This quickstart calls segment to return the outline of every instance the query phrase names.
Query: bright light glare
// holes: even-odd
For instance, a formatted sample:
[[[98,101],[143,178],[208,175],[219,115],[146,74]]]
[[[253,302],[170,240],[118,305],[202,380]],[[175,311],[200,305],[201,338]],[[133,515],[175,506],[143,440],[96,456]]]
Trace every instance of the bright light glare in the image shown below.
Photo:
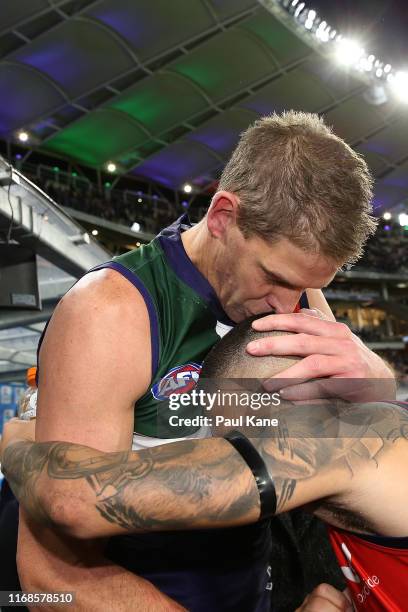
[[[337,44],[336,57],[340,64],[346,65],[350,65],[357,64],[364,53],[364,50],[357,42],[347,39],[342,38]]]
[[[303,1],[297,8],[294,14],[294,15],[296,19],[300,14],[304,8],[305,7],[305,3]]]
[[[392,216],[390,212],[385,212],[383,215],[383,219],[388,221],[389,220],[393,217]]]
[[[191,193],[192,191],[192,186],[190,184],[186,183],[183,187],[184,192],[187,193]]]
[[[364,71],[369,72],[373,69],[373,64],[369,59],[365,57],[361,57],[357,67]]]
[[[141,227],[139,223],[138,222],[134,222],[131,227],[131,230],[135,232],[139,232]]]
[[[399,223],[402,227],[408,225],[408,214],[404,213],[400,213],[398,217]]]
[[[108,172],[112,173],[116,171],[116,164],[112,163],[114,162],[109,162],[106,167],[108,171]]]
[[[392,80],[389,80],[391,86],[394,93],[398,98],[401,102],[408,103],[408,72],[397,72]]]
[[[24,131],[20,131],[18,134],[18,139],[22,142],[27,142],[29,138],[29,137],[28,133]]]

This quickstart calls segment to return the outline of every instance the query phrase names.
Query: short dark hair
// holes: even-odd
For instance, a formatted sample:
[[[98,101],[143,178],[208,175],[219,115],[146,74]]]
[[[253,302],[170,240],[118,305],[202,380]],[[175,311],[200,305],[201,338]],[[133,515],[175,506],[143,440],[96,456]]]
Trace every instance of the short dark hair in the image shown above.
[[[277,356],[256,357],[246,352],[246,345],[253,340],[269,336],[279,336],[293,333],[280,331],[268,332],[260,332],[252,329],[252,322],[271,313],[264,313],[252,316],[239,323],[218,342],[213,347],[204,360],[201,371],[200,377],[204,379],[225,378],[263,378],[284,370],[299,359],[295,357]]]

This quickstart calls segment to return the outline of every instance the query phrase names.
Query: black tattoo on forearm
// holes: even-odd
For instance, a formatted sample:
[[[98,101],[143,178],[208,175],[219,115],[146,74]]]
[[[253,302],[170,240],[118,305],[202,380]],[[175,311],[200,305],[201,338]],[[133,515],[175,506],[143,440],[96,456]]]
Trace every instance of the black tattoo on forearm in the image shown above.
[[[341,402],[333,405],[329,404],[311,408],[310,415],[304,406],[288,409],[280,418],[277,434],[252,441],[263,458],[273,478],[277,495],[277,512],[282,511],[295,494],[298,484],[303,480],[317,476],[324,469],[339,463],[352,475],[358,462],[373,462],[377,467],[382,455],[399,439],[408,440],[408,410],[395,405],[386,404],[356,405]]]
[[[82,480],[87,484],[89,507],[110,523],[132,531],[164,530],[231,525],[255,521],[259,515],[259,496],[252,474],[238,453],[223,439],[212,438],[168,444],[136,452],[105,453],[83,446],[62,442],[41,443],[19,442],[10,445],[5,451],[3,469],[16,495],[20,501],[37,520],[51,522],[40,494],[40,482]],[[300,484],[316,477],[324,470],[336,466],[352,475],[361,463],[373,462],[376,466],[383,455],[400,437],[408,441],[408,411],[392,405],[355,406],[342,404],[338,406],[323,406],[309,414],[290,409],[279,415],[280,427],[267,437],[251,440],[265,461],[276,487],[278,512],[284,511],[293,500]]]
[[[244,522],[247,515],[256,517],[259,501],[256,487],[247,471],[245,464],[233,448],[224,442],[222,451],[206,456],[195,441],[170,444],[133,453],[129,452],[103,453],[90,448],[63,442],[40,443],[20,442],[7,447],[4,458],[10,483],[20,501],[36,519],[47,522],[40,510],[42,505],[37,486],[40,475],[45,473],[48,478],[56,480],[85,480],[90,486],[95,495],[94,506],[103,518],[126,529],[141,531],[179,529],[207,523],[211,526],[223,525],[227,522],[237,523]],[[211,505],[211,490],[217,482],[226,483],[225,494],[218,504]],[[239,494],[235,495],[234,480],[244,475]],[[221,441],[211,440],[210,445],[215,448]],[[35,462],[33,454],[42,458]]]

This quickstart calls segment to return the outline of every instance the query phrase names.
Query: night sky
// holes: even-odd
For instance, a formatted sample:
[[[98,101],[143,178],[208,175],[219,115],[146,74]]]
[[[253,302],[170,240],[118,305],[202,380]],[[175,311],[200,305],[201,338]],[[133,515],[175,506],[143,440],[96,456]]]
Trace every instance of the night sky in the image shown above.
[[[345,36],[359,40],[367,52],[372,53],[384,62],[392,64],[393,69],[400,70],[408,70],[408,0],[305,0],[307,8],[316,10],[321,18],[327,21],[329,25],[337,29]]]

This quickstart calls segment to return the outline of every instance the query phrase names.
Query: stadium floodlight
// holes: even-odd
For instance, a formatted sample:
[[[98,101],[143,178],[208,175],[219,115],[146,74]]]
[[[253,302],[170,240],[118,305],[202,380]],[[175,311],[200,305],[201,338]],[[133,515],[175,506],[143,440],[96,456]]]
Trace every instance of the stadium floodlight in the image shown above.
[[[357,65],[364,54],[364,49],[355,41],[349,39],[343,38],[337,43],[336,56],[338,62],[344,65],[349,66]]]
[[[383,219],[387,221],[390,220],[391,220],[392,216],[390,212],[385,212],[383,215]]]
[[[296,18],[298,18],[300,14],[303,10],[305,6],[305,3],[303,2],[301,2],[297,7],[295,11],[294,16]]]
[[[399,224],[403,227],[407,226],[408,224],[408,214],[404,213],[400,213],[398,217]]]
[[[368,57],[362,56],[356,66],[357,69],[364,72],[371,72],[373,69],[373,64],[369,59]]]
[[[192,187],[189,183],[185,183],[183,187],[183,191],[186,193],[191,193],[192,191]]]
[[[306,29],[310,30],[313,28],[315,17],[316,19],[317,14],[315,10],[309,10],[307,14],[307,17],[304,25]]]
[[[22,142],[27,142],[29,139],[29,135],[27,132],[22,130],[23,131],[19,131],[17,135],[19,141]]]
[[[139,223],[138,222],[134,222],[131,227],[131,231],[138,232],[140,231],[141,227]]]
[[[394,89],[396,96],[400,101],[408,103],[408,73],[395,73],[390,63],[386,63],[372,54],[368,54],[358,42],[345,37],[323,20],[317,11],[307,6],[307,0],[259,0],[263,6],[273,12],[269,5],[279,3],[296,22],[296,26],[303,25],[307,36],[314,37],[313,46],[317,39],[319,44],[323,43],[331,49],[332,56],[341,64],[359,72],[364,75],[369,89],[365,97],[370,104],[378,105],[383,104],[388,100],[388,89]],[[375,85],[383,85],[381,89]]]
[[[396,96],[401,102],[408,103],[408,73],[400,71],[393,76],[393,78],[387,79],[390,83],[391,88]],[[387,75],[391,77],[391,74]]]
[[[111,173],[113,173],[115,172],[117,168],[116,164],[112,162],[108,162],[106,166],[107,171]]]
[[[325,32],[326,30],[327,24],[325,20],[321,21],[317,29],[316,30],[315,34],[318,39],[322,40]]]

